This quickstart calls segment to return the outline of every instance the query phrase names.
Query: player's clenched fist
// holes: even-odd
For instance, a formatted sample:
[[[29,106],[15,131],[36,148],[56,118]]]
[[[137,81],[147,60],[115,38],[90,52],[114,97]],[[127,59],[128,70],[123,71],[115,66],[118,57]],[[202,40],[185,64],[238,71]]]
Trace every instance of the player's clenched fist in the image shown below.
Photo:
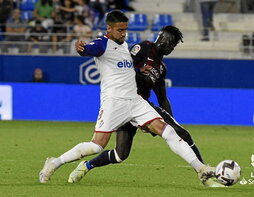
[[[83,52],[84,51],[84,47],[86,43],[84,41],[80,40],[79,40],[75,42],[75,48],[77,52]]]

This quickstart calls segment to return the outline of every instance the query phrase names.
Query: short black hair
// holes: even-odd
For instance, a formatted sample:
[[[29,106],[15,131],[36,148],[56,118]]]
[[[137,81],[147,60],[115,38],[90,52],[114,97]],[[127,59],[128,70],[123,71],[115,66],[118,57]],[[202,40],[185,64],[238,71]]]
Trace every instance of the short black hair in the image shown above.
[[[123,22],[128,22],[129,19],[128,18],[122,11],[118,10],[112,10],[114,11],[110,11],[107,15],[106,20],[106,24],[112,23]]]
[[[183,42],[183,36],[181,31],[176,27],[168,25],[169,26],[165,26],[159,31],[164,31],[170,33],[174,35],[178,41],[179,43],[180,41]]]

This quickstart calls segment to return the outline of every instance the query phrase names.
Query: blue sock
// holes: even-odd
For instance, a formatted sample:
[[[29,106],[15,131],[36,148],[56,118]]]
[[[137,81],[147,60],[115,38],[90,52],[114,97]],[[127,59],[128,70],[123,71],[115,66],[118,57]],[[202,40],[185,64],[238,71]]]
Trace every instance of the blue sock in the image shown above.
[[[90,164],[90,161],[87,161],[85,164],[88,170],[90,170],[94,167]]]

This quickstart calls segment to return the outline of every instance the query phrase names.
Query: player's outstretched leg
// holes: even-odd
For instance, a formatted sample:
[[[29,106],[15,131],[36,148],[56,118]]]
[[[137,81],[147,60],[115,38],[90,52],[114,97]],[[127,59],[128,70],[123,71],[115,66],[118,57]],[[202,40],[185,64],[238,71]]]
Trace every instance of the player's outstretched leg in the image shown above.
[[[165,122],[169,125],[174,128],[175,132],[186,142],[188,143],[188,144],[194,152],[199,160],[203,163],[204,163],[201,155],[199,150],[197,146],[194,142],[189,132],[184,128],[176,121],[172,115],[172,111],[171,114],[166,111],[160,107],[154,105],[153,103],[149,102],[149,103],[163,118]]]
[[[120,128],[117,132],[116,148],[113,150],[106,150],[101,153],[101,154],[89,161],[84,161],[80,162],[78,166],[73,170],[69,176],[68,181],[69,183],[73,183],[80,182],[83,177],[92,169],[97,167],[106,166],[104,165],[119,163],[126,159],[129,155],[131,148],[133,140],[133,138],[136,133],[136,127],[134,127],[129,123],[127,123],[127,124]]]
[[[39,176],[39,182],[42,183],[47,183],[50,179],[50,178],[59,167],[66,163],[78,160],[86,156],[96,154],[102,151],[104,149],[100,146],[92,142],[85,142],[77,145],[59,157],[58,158],[50,157],[46,159],[43,169],[40,171]]]
[[[182,158],[187,162],[195,169],[198,174],[200,180],[205,186],[210,187],[223,187],[223,185],[217,182],[216,183],[215,174],[215,168],[210,167],[203,164],[197,157],[189,145],[180,137],[179,136],[174,129],[174,128],[169,125],[167,125],[164,130],[162,134],[162,137],[166,142],[173,152],[174,152]]]
[[[117,163],[121,163],[123,160],[119,158],[118,154],[117,154],[116,150],[105,150],[99,155],[93,159],[88,161],[84,161],[80,162],[78,166],[73,170],[69,176],[68,181],[69,183],[73,183],[80,182],[83,177],[92,169],[97,167],[101,167],[110,164]]]
[[[189,132],[179,124],[177,123],[173,117],[170,117],[170,119],[166,119],[166,123],[167,123],[174,128],[177,134],[178,135],[189,145],[199,160],[203,163],[204,163],[203,159],[199,150],[197,146],[193,140]]]

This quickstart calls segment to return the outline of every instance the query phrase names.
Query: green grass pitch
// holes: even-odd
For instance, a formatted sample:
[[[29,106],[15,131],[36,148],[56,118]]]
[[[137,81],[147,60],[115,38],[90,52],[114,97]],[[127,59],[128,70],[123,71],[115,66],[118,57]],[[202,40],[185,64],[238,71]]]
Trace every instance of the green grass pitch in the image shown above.
[[[196,174],[193,169],[179,157],[172,152],[160,137],[153,137],[140,131],[136,135],[131,153],[128,159],[121,164],[108,166],[95,169],[89,172],[83,180],[77,184],[68,184],[67,179],[69,174],[76,166],[79,162],[78,161],[65,165],[58,169],[48,184],[40,184],[38,181],[38,172],[42,169],[46,156],[58,156],[82,141],[87,141],[91,139],[94,127],[94,123],[71,122],[49,122],[27,121],[0,121],[0,197],[14,196],[35,197],[47,197],[83,196],[98,197],[102,196],[109,197],[119,196],[124,197],[162,197],[166,196],[189,197],[216,197],[221,196],[225,197],[254,196],[254,184],[241,185],[239,182],[234,186],[227,188],[206,188],[200,184]],[[254,167],[251,166],[250,157],[254,152],[254,127],[218,126],[201,126],[185,125],[192,135],[201,152],[206,163],[214,166],[224,159],[232,159],[238,162],[242,169],[242,176],[247,180],[254,180]],[[113,134],[110,142],[107,148],[113,148],[115,143],[115,134]],[[92,158],[92,156],[86,158]]]

